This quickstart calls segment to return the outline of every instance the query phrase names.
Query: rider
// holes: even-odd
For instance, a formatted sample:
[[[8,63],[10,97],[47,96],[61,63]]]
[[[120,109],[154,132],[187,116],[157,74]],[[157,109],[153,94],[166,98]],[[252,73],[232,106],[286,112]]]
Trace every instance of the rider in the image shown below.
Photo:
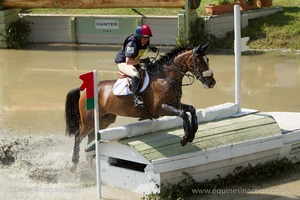
[[[140,59],[140,58],[145,52],[148,47],[154,52],[158,49],[155,47],[149,47],[150,43],[150,37],[152,37],[152,32],[149,26],[145,24],[137,26],[135,34],[128,36],[125,40],[122,49],[116,54],[115,61],[118,65],[119,70],[125,74],[131,77],[132,79],[131,89],[134,95],[134,106],[136,107],[144,105],[144,102],[140,95],[138,87],[140,79],[140,74],[137,69],[140,69],[140,63],[145,63],[150,62],[150,58]]]

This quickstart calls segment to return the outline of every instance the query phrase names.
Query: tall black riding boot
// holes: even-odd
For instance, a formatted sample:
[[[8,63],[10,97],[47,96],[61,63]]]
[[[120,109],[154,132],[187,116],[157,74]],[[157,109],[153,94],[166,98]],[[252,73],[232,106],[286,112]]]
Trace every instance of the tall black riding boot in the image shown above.
[[[140,95],[138,87],[139,85],[139,79],[135,76],[133,77],[132,78],[132,83],[131,88],[134,95],[134,107],[139,107],[144,105],[144,102]]]

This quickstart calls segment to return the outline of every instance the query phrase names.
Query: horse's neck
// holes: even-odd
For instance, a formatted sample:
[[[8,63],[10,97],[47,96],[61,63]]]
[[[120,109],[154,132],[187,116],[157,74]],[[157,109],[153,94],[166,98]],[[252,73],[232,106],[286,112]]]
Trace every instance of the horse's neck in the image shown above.
[[[165,74],[167,79],[174,83],[176,82],[181,83],[184,75],[185,73],[186,72],[182,70],[183,66],[177,65],[175,65],[174,63],[170,65],[165,65],[164,68],[164,74]]]
[[[188,67],[187,67],[191,61],[192,58],[191,53],[192,53],[191,50],[186,52],[185,52],[181,54],[176,57],[175,56],[174,62],[174,66],[178,68],[176,69],[179,70],[185,73],[188,71]]]
[[[156,73],[152,73],[151,76],[153,80],[156,80],[156,78],[159,78],[171,80],[171,81],[173,84],[177,82],[179,84],[181,84],[185,73],[188,71],[188,65],[191,59],[192,50],[189,51],[187,51],[175,57],[173,61],[170,60],[162,66],[161,70],[156,71]]]
[[[188,51],[175,57],[173,62],[171,66],[167,66],[166,69],[166,73],[168,74],[168,78],[174,80],[182,81],[184,75],[188,70],[188,65],[190,61],[190,52]]]

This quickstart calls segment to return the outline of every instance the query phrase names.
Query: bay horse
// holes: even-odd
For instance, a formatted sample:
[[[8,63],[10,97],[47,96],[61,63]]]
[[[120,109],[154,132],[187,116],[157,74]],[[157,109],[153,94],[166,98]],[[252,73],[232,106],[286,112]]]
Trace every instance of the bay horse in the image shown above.
[[[198,123],[195,108],[191,105],[181,103],[183,80],[184,76],[192,77],[192,83],[194,79],[200,80],[205,88],[213,88],[216,82],[213,76],[213,72],[209,67],[209,60],[205,54],[209,44],[203,45],[202,44],[195,48],[179,47],[173,49],[157,60],[153,61],[150,65],[155,67],[147,69],[150,79],[149,84],[145,90],[141,94],[146,106],[148,115],[139,108],[134,107],[133,96],[118,96],[114,95],[112,89],[116,80],[106,80],[98,82],[99,126],[100,129],[105,129],[111,124],[115,122],[117,115],[144,119],[149,118],[158,118],[164,116],[178,116],[182,118],[183,122],[184,135],[180,142],[183,147],[187,142],[192,142],[198,129]],[[72,161],[76,165],[79,161],[79,153],[81,140],[94,130],[94,110],[86,110],[86,95],[84,90],[80,95],[80,89],[76,88],[67,93],[65,107],[66,127],[66,134],[70,136],[75,134],[75,140],[73,152]],[[188,111],[191,115],[191,121],[189,120]]]

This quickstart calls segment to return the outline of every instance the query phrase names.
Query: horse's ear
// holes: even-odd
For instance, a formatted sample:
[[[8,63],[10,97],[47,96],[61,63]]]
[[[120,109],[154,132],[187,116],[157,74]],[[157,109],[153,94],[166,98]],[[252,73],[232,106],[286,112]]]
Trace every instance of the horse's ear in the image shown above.
[[[194,48],[193,50],[193,54],[197,55],[200,54],[203,44],[198,45],[200,46]]]
[[[193,54],[196,55],[203,54],[207,54],[205,53],[209,46],[209,43],[207,43],[204,45],[201,43],[199,46],[193,49]]]
[[[206,43],[206,44],[202,46],[202,50],[205,52],[208,48],[209,47],[209,43]]]

